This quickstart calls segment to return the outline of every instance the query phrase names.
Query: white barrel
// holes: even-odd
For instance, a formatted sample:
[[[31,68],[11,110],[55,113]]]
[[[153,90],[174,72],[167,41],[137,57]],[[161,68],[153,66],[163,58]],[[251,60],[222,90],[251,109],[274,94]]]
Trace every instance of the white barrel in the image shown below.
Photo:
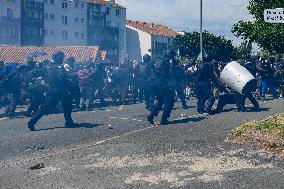
[[[239,64],[238,62],[234,61],[229,63],[224,67],[220,77],[221,81],[225,83],[225,84],[239,93],[242,94],[244,93],[244,90],[251,90],[248,92],[251,92],[256,86],[256,80],[254,76],[244,67]]]

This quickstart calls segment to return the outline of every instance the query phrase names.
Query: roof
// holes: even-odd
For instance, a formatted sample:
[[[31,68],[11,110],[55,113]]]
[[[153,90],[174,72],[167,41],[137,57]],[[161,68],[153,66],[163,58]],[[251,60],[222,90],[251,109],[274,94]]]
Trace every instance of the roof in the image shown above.
[[[168,27],[164,25],[160,24],[148,23],[139,21],[135,21],[127,20],[126,24],[137,29],[152,35],[166,36],[170,36],[173,37],[179,35],[179,34]]]
[[[0,46],[0,60],[4,61],[7,64],[16,62],[21,63],[22,63],[26,62],[28,54],[34,52],[44,52],[48,54],[48,56],[39,57],[34,60],[40,61],[47,60],[52,60],[52,54],[57,51],[61,51],[64,52],[66,60],[67,58],[73,57],[75,58],[77,62],[85,62],[91,59],[95,59],[98,52],[98,47],[96,46],[39,46]]]
[[[111,5],[112,7],[117,8],[125,9],[127,8],[123,6],[116,3],[112,3],[110,1],[104,0],[80,0],[78,1],[89,3],[93,3],[104,4],[111,3]]]

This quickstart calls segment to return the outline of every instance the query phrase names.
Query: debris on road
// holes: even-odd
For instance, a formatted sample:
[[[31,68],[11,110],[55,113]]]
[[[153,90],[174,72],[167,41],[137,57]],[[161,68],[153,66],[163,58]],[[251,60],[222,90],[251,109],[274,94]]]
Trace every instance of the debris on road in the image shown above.
[[[41,164],[38,164],[29,168],[32,170],[36,170],[45,168],[45,167],[43,163],[39,163]]]
[[[112,125],[108,125],[108,129],[113,129]]]
[[[28,147],[26,151],[27,151],[38,150],[36,151],[41,150],[45,149],[45,147],[44,146],[40,147],[34,146],[32,147]]]

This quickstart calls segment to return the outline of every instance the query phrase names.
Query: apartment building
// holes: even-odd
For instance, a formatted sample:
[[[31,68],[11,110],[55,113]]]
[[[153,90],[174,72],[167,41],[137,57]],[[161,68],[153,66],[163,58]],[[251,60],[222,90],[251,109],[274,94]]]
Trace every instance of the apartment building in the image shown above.
[[[107,55],[107,60],[113,62],[118,62],[124,59],[126,52],[126,8],[115,3],[115,0],[0,0],[0,45],[20,45],[53,46],[99,46],[101,51],[106,51]]]
[[[0,0],[0,44],[1,44],[9,45],[20,44],[20,31],[21,7],[20,5],[21,1],[19,0]]]
[[[83,2],[76,1],[76,2],[72,1],[58,0],[44,0],[44,45],[55,45],[78,46],[82,46],[87,45],[87,3]]]

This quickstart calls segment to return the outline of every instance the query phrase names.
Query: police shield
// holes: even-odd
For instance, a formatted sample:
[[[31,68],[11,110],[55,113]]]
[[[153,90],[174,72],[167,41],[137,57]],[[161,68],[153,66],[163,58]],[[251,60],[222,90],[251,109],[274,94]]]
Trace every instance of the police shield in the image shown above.
[[[245,93],[250,92],[256,88],[257,82],[255,78],[245,67],[241,66],[238,62],[234,61],[226,65],[221,74],[220,78],[222,82],[223,82],[231,88],[241,94]]]

